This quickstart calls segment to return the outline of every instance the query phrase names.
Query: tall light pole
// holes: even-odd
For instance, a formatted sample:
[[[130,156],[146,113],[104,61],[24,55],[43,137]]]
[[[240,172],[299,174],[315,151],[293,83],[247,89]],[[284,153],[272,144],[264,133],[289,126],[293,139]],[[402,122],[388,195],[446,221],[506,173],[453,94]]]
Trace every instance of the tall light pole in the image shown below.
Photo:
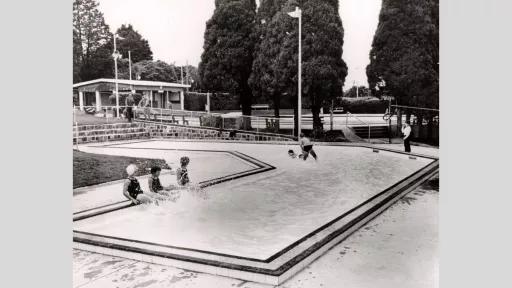
[[[125,38],[120,37],[116,34],[114,34],[114,51],[113,55],[115,63],[115,82],[116,104],[117,118],[120,118],[119,109],[119,95],[118,80],[118,76],[117,59],[120,58],[120,54],[117,50],[116,42],[116,38],[123,39]]]
[[[132,69],[131,65],[132,67],[131,62],[131,51],[128,51],[129,61],[129,78],[131,82],[132,78]],[[131,86],[130,89],[132,93],[133,91],[133,85],[129,85]]]
[[[301,130],[301,101],[302,91],[301,86],[302,78],[301,74],[302,70],[301,64],[302,60],[301,54],[302,47],[301,49],[302,36],[301,38],[302,17],[302,13],[301,9],[298,8],[300,7],[296,7],[295,11],[291,12],[288,13],[288,15],[294,18],[298,18],[299,25],[298,48],[298,123],[298,131],[297,135],[299,139],[300,138]]]

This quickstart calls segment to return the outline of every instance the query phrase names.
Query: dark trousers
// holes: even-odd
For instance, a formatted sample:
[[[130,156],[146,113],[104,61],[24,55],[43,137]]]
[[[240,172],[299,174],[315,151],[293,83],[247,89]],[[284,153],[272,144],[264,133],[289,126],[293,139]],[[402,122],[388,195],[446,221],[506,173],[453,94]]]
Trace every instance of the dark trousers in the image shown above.
[[[405,152],[411,152],[410,143],[410,137],[409,137],[405,139],[404,140],[404,144]]]
[[[128,107],[127,106],[126,111],[128,122],[132,122],[132,116],[133,111],[132,107]]]
[[[315,152],[312,147],[313,146],[304,146],[303,157],[304,162],[308,157],[310,153],[316,161],[317,157],[317,156]]]

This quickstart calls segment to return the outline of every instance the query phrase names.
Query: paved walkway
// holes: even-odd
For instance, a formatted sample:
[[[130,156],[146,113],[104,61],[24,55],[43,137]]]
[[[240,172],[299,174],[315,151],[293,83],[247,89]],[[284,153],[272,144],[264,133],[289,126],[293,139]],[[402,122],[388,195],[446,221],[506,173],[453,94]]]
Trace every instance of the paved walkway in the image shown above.
[[[380,287],[387,288],[404,287],[427,288],[438,287],[438,177],[434,176],[431,180],[416,189],[344,241],[339,244],[280,286],[289,288],[296,287]],[[101,287],[137,288],[142,287],[154,288],[165,287],[272,287],[259,284],[206,274],[199,273],[126,259],[82,251],[73,250],[73,269],[74,287],[96,288]],[[419,147],[424,149],[424,154],[437,152],[431,148]]]

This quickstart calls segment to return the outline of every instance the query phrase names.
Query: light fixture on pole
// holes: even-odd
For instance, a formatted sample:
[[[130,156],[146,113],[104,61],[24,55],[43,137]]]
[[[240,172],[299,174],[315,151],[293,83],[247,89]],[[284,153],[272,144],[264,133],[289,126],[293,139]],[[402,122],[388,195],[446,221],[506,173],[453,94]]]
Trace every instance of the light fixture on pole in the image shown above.
[[[301,77],[302,71],[301,62],[302,58],[301,54],[301,42],[302,36],[301,38],[302,17],[302,13],[301,9],[298,8],[300,7],[296,7],[295,11],[291,12],[288,13],[288,15],[294,18],[298,18],[299,25],[298,48],[298,122],[297,120],[298,126],[298,130],[297,134],[298,138],[300,138],[301,130],[301,100],[302,94],[301,87],[302,75]]]
[[[115,63],[115,83],[116,103],[116,108],[117,114],[116,112],[117,118],[120,118],[119,107],[119,97],[118,78],[118,73],[117,62],[118,58],[121,58],[121,55],[118,50],[117,52],[116,38],[123,39],[125,38],[119,36],[116,34],[114,34],[114,49],[113,56]]]

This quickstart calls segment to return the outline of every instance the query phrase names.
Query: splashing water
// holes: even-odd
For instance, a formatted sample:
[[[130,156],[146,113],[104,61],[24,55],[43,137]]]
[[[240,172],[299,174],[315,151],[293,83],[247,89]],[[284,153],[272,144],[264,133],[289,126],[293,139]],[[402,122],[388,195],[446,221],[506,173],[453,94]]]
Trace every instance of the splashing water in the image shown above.
[[[186,187],[188,188],[186,189],[188,193],[195,198],[205,200],[209,199],[209,196],[206,190],[199,185],[197,184],[192,184]]]

